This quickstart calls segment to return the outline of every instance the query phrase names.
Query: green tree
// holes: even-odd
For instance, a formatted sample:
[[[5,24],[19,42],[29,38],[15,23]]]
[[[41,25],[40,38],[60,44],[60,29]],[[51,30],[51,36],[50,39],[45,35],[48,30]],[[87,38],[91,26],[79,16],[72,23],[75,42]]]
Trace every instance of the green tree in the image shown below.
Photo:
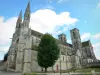
[[[8,51],[4,56],[4,57],[3,61],[7,61],[8,55]]]
[[[52,67],[55,63],[56,61],[59,57],[60,50],[57,43],[55,38],[53,38],[53,36],[47,33],[48,34],[43,35],[40,42],[38,47],[38,51],[37,58],[39,66],[42,66],[40,67],[45,68],[45,72],[47,72],[47,68],[50,67]]]

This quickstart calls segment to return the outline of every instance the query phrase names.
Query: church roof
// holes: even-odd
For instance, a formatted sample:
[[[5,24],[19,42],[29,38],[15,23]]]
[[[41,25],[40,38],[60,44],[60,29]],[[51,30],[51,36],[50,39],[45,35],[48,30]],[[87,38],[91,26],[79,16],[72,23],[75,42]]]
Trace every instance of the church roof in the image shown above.
[[[89,46],[89,41],[86,41],[82,42],[82,47],[86,47]]]
[[[39,38],[41,38],[44,34],[34,30],[31,30],[31,34]],[[56,39],[57,43],[60,44],[67,46],[72,47],[72,45],[68,43],[60,41],[61,40]]]
[[[43,36],[43,34],[37,31],[33,30],[31,30],[31,34],[37,37],[39,37],[39,38]]]
[[[72,47],[72,44],[68,43],[67,44],[66,42],[67,46]]]
[[[61,40],[56,39],[57,43],[60,44],[67,46],[72,47],[72,44],[70,44],[65,42],[59,41]]]

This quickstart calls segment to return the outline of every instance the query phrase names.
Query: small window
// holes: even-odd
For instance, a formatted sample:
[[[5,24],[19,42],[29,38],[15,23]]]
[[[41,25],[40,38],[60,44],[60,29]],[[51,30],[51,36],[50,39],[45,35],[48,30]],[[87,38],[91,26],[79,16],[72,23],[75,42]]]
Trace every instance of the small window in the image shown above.
[[[20,22],[18,25],[18,28],[20,28]]]
[[[17,44],[19,41],[19,37],[16,42]]]
[[[63,62],[64,60],[64,55],[63,57]]]
[[[78,50],[78,43],[76,41],[76,47]]]
[[[63,38],[61,36],[61,40],[63,40]]]
[[[76,40],[76,36],[74,31],[73,34],[73,36]]]
[[[75,48],[76,44],[74,41],[74,46]]]
[[[30,14],[28,13],[27,17],[29,18]]]

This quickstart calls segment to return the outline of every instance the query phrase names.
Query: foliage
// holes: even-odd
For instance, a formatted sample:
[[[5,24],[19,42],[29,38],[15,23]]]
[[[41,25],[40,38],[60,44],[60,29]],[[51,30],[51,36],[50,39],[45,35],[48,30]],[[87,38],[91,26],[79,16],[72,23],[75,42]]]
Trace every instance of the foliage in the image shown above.
[[[26,74],[22,74],[25,75],[38,75],[35,73],[24,73]]]
[[[100,65],[97,65],[89,67],[90,68],[100,68]]]
[[[38,63],[41,67],[45,68],[45,73],[46,71],[46,69],[49,67],[53,66],[58,58],[59,56],[60,50],[57,43],[56,42],[55,38],[51,37],[53,36],[49,34],[44,34],[46,35],[42,36],[41,40],[38,47],[38,52],[37,57]]]
[[[8,53],[7,52],[4,56],[3,62],[4,61],[6,61],[8,57]]]
[[[25,73],[22,75],[45,75],[47,74],[42,74],[30,73]]]
[[[95,70],[95,72],[100,72],[100,68],[84,68],[82,69],[77,69],[76,72],[91,72],[91,70]]]

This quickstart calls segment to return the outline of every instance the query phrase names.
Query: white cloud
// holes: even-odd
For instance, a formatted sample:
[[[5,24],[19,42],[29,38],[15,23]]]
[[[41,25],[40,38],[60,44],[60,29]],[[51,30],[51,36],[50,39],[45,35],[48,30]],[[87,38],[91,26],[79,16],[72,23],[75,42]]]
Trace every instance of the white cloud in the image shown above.
[[[92,35],[88,32],[83,34],[82,33],[81,40],[84,41],[91,38],[95,40],[100,40],[100,33],[96,33],[95,35]]]
[[[68,43],[71,43],[71,40],[67,40]]]
[[[8,44],[6,43],[10,42],[10,38],[12,38],[12,34],[14,33],[14,31],[16,23],[17,17],[10,18],[7,20],[5,22],[3,17],[0,17],[0,44]]]
[[[98,3],[96,8],[100,8],[100,2]]]
[[[81,37],[82,42],[83,41],[91,38],[91,34],[89,33],[84,33]]]
[[[66,25],[66,26],[75,24],[78,20],[79,19],[73,18],[70,17],[70,13],[68,12],[63,12],[59,14],[56,14],[56,12],[52,10],[48,9],[41,9],[43,10],[39,10],[34,13],[31,14],[31,20],[30,24],[32,28],[33,29],[39,31],[43,33],[48,32],[52,33],[55,29],[57,26],[61,26]]]
[[[9,48],[9,46],[3,47],[0,46],[0,60],[3,60],[4,56],[7,52]]]
[[[98,33],[93,36],[92,37],[92,38],[100,40],[100,33]]]
[[[1,52],[6,53],[8,51],[9,47],[10,46],[5,46],[7,47],[0,47],[0,53],[3,53]]]
[[[100,43],[97,43],[93,45],[94,49],[100,49]]]
[[[100,41],[99,43],[93,44],[94,52],[98,60],[99,58],[100,60]]]
[[[58,0],[58,3],[68,2],[70,0]]]

